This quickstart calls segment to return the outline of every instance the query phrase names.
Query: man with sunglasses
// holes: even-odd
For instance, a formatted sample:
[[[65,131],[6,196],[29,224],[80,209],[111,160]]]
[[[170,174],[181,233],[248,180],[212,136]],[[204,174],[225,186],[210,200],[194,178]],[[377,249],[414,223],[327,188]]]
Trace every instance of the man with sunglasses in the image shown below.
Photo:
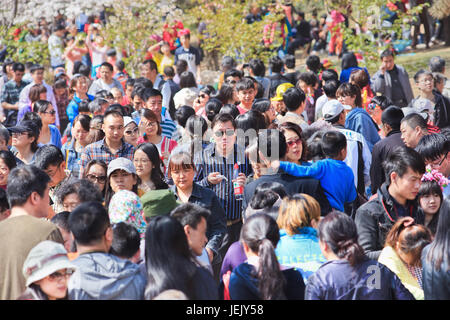
[[[194,153],[194,160],[197,170],[197,175],[196,180],[202,186],[212,189],[217,195],[222,206],[225,210],[227,219],[227,232],[218,253],[224,256],[230,245],[239,239],[240,232],[242,225],[242,201],[236,199],[233,187],[233,182],[236,182],[242,186],[245,185],[246,179],[252,171],[248,158],[246,157],[244,148],[237,143],[236,130],[236,124],[234,118],[229,114],[223,113],[217,115],[213,120],[211,126],[213,133],[214,142],[210,144],[202,151]],[[234,164],[238,164],[239,175],[235,180],[234,173]]]
[[[0,99],[1,106],[3,107],[5,113],[6,119],[3,123],[6,127],[11,127],[15,125],[17,121],[18,110],[19,106],[19,99],[21,91],[30,83],[23,80],[23,76],[25,72],[25,66],[21,63],[14,63],[12,69],[14,74],[13,79],[10,80],[4,85]]]
[[[450,177],[450,141],[447,136],[441,133],[434,133],[429,135],[423,136],[420,140],[415,150],[424,158],[426,165],[440,172],[446,177]],[[448,186],[443,189],[444,198],[450,195],[450,186]]]

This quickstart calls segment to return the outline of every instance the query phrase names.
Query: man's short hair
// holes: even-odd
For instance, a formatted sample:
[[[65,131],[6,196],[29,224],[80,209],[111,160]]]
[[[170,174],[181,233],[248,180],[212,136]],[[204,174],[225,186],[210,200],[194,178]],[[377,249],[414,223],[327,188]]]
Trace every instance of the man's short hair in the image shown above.
[[[89,110],[92,113],[100,112],[98,111],[102,110],[102,105],[106,104],[109,102],[105,99],[101,98],[95,98],[93,101],[89,102],[89,106],[88,104]]]
[[[107,67],[112,73],[113,69],[113,66],[108,62],[104,62],[99,66],[102,67]]]
[[[218,122],[222,123],[231,122],[234,129],[236,129],[236,124],[235,120],[231,114],[225,113],[218,113],[214,118],[211,123],[211,128],[213,129]]]
[[[175,75],[175,71],[173,67],[171,66],[166,66],[163,71],[164,75],[170,78],[173,78]]]
[[[382,112],[381,120],[383,124],[387,124],[388,125],[394,130],[400,130],[400,128],[401,120],[404,118],[404,114],[401,108],[396,106],[391,106],[387,108]]]
[[[63,182],[58,188],[55,193],[56,197],[61,204],[66,197],[71,194],[77,194],[78,197],[81,203],[85,202],[92,201],[102,202],[103,198],[102,194],[96,186],[90,181],[86,179],[80,179],[72,177]]]
[[[249,78],[245,77],[236,83],[236,91],[240,91],[252,89],[255,89],[254,81]]]
[[[142,93],[142,99],[146,102],[152,97],[156,96],[160,96],[162,99],[162,95],[161,91],[158,90],[153,88],[146,88]]]
[[[105,113],[103,118],[105,121],[107,117],[111,115],[115,116],[113,117],[118,117],[123,118],[123,114],[120,112],[114,109],[113,110],[109,110],[105,111]]]
[[[291,87],[286,90],[283,95],[283,101],[285,105],[287,110],[293,112],[297,110],[305,100],[306,96],[304,92],[300,89],[296,87]]]
[[[330,80],[334,80],[339,81],[339,76],[337,72],[335,70],[331,69],[325,69],[322,73],[322,80],[326,82]]]
[[[119,71],[123,72],[123,71],[125,68],[125,62],[122,60],[118,60],[115,64]]]
[[[434,134],[425,135],[421,138],[416,148],[415,149],[425,160],[429,161],[433,161],[438,160],[441,156],[446,154],[446,153],[450,152],[450,141],[444,134],[440,133],[432,133]]]
[[[64,156],[60,148],[59,148],[54,145],[48,144],[50,145],[45,145],[41,147],[36,151],[35,156],[35,160],[34,165],[39,168],[43,170],[47,170],[51,166],[59,166],[64,160]]]
[[[337,80],[328,80],[330,81],[326,81],[322,88],[327,98],[336,98],[336,93],[340,85],[340,82]]]
[[[401,121],[401,123],[406,123],[410,128],[415,129],[416,127],[420,127],[423,131],[424,130],[428,131],[427,122],[420,114],[416,113],[411,113],[404,117]]]
[[[113,225],[113,239],[110,250],[110,254],[111,254],[124,259],[129,259],[133,257],[138,251],[140,246],[140,235],[137,229],[132,225],[125,222],[120,222]]]
[[[382,96],[375,96],[371,99],[371,103],[375,103],[376,105],[380,106],[381,110],[384,110],[390,106],[393,105],[393,102],[387,97],[380,95]]]
[[[201,221],[202,216],[207,221],[211,213],[209,210],[198,205],[191,203],[185,203],[178,206],[170,212],[170,216],[176,219],[184,226],[188,225],[195,230]]]
[[[17,71],[24,72],[25,72],[25,68],[24,64],[19,62],[15,62],[13,65],[12,69],[15,73]]]
[[[92,245],[98,243],[103,237],[108,227],[110,227],[110,220],[107,212],[101,202],[90,201],[81,204],[71,212],[69,219],[69,227],[74,237],[77,244],[86,245]]]
[[[2,139],[4,140],[6,145],[8,145],[9,141],[9,140],[11,136],[8,129],[2,124],[0,124],[0,139]]]
[[[318,77],[315,73],[311,71],[306,71],[308,72],[303,72],[298,76],[297,83],[300,81],[306,82],[305,83],[309,86],[314,87],[318,82]]]
[[[285,68],[291,69],[295,68],[295,56],[293,55],[287,54],[283,59],[284,65],[287,67]]]
[[[434,73],[435,72],[443,73],[445,69],[445,65],[446,63],[445,59],[444,59],[439,56],[435,56],[430,59],[429,64],[430,71]]]
[[[157,66],[156,62],[152,59],[146,59],[142,64],[144,65],[149,64],[150,68],[150,70],[157,70],[158,67]]]
[[[44,194],[50,180],[50,178],[46,172],[33,165],[24,165],[26,166],[17,167],[12,170],[8,176],[7,191],[8,198],[10,206],[11,207],[24,205],[27,201],[29,197],[33,192],[37,192],[41,198],[44,197]]]
[[[68,221],[69,220],[70,212],[68,211],[63,211],[56,214],[51,218],[51,222],[60,228],[68,232],[70,232]]]
[[[344,134],[338,131],[333,130],[324,133],[322,137],[322,142],[321,144],[324,155],[328,158],[335,158],[340,154],[341,150],[347,147],[347,140]]]
[[[404,146],[396,148],[389,154],[387,158],[383,163],[383,168],[385,172],[385,176],[386,180],[390,185],[391,181],[390,177],[391,173],[396,172],[399,177],[401,177],[407,172],[409,167],[413,172],[421,174],[425,173],[425,164],[423,159],[419,153],[413,149]]]
[[[232,70],[228,70],[224,75],[224,77],[225,81],[228,77],[237,77],[242,80],[243,74],[240,70],[234,69],[230,69]]]
[[[32,74],[36,71],[40,70],[44,71],[44,67],[42,65],[38,64],[33,64],[33,65],[30,69],[30,73],[32,73]]]
[[[249,62],[249,66],[255,76],[263,77],[265,75],[266,69],[266,68],[263,61],[260,59],[251,59]]]
[[[282,59],[278,56],[274,56],[269,59],[269,67],[273,73],[279,73],[282,71],[284,64]]]
[[[386,49],[380,54],[380,58],[381,60],[386,57],[393,56],[391,57],[395,57],[395,53],[394,49],[390,48],[387,49]]]

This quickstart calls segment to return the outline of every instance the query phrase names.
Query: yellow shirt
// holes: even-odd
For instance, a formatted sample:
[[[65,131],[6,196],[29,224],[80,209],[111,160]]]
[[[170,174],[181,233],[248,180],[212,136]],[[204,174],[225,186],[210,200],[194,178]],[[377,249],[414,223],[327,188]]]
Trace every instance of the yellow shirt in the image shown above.
[[[167,57],[162,54],[158,52],[154,53],[152,53],[153,59],[157,65],[158,67],[158,72],[161,74],[163,74],[164,68],[167,66],[173,66],[174,64],[174,56]]]

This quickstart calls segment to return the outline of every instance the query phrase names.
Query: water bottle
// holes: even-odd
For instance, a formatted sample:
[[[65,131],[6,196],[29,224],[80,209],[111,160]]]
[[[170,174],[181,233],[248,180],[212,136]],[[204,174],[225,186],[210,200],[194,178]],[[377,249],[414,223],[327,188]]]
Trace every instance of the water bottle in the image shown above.
[[[242,186],[236,181],[233,182],[233,183],[235,199],[238,200],[243,200],[243,186]],[[239,174],[239,165],[236,163],[234,166],[233,174],[233,178],[236,179],[238,178]]]

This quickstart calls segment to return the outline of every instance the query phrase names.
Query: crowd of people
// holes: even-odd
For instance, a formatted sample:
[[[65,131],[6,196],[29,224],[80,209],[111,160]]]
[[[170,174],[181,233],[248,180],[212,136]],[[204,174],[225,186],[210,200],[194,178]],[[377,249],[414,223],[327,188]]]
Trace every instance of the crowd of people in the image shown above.
[[[64,25],[57,22],[49,39],[54,84],[44,82],[45,66],[8,60],[4,61],[0,99],[3,112],[0,142],[0,300],[188,299],[193,300],[278,300],[377,299],[398,300],[449,299],[450,161],[450,83],[445,76],[445,60],[437,56],[430,59],[429,69],[418,69],[413,78],[419,94],[415,96],[406,69],[396,63],[394,49],[381,52],[379,70],[373,75],[358,65],[357,53],[343,53],[340,73],[312,53],[306,60],[307,71],[301,73],[296,66],[295,48],[282,59],[276,54],[266,63],[256,58],[239,65],[231,56],[223,57],[219,83],[202,83],[199,50],[190,43],[190,30],[179,27],[179,43],[162,40],[150,48],[136,78],[128,76],[125,63],[104,42],[99,21],[91,21],[78,30],[77,25]]]

